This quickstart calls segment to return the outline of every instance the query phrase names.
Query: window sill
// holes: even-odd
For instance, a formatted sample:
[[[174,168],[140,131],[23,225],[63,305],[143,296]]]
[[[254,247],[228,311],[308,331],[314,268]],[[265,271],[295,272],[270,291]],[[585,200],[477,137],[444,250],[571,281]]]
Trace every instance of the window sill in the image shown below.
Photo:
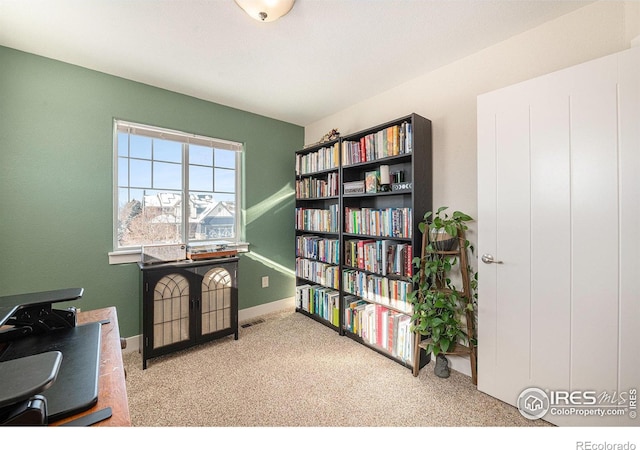
[[[141,261],[141,249],[136,249],[135,250],[113,251],[108,253],[109,263],[111,265],[123,264],[132,263],[137,263]],[[229,245],[228,248],[236,248],[238,251],[238,253],[244,253],[249,252],[249,243],[244,242],[240,242],[234,245]]]
[[[141,250],[132,250],[128,251],[114,251],[108,253],[109,263],[111,265],[117,264],[134,263],[138,263],[141,259]]]

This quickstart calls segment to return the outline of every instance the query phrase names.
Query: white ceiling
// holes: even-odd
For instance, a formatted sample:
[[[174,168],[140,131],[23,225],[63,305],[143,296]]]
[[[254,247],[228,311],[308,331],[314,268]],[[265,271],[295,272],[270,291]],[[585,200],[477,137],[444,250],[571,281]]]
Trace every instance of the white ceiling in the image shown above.
[[[588,4],[588,1],[524,0],[297,0],[291,12],[278,21],[263,23],[251,19],[231,0],[0,0],[0,45],[44,56],[303,126],[402,83]]]

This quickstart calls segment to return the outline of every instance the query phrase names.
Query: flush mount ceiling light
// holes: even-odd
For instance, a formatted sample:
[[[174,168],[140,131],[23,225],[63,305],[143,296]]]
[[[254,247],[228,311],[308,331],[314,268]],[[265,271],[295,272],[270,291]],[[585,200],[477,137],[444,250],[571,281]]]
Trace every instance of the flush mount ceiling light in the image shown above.
[[[295,0],[234,0],[249,16],[259,21],[266,22],[272,22],[287,14],[292,8]]]

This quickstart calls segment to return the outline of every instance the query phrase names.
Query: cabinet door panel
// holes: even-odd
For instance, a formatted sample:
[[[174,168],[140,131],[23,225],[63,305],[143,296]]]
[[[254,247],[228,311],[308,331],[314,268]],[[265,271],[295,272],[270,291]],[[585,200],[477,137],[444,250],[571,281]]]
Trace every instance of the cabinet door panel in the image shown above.
[[[153,285],[153,348],[155,349],[180,342],[190,340],[189,320],[190,312],[190,289],[188,280],[182,274],[166,274],[157,280]]]
[[[201,335],[205,335],[226,329],[231,328],[232,324],[231,318],[232,306],[232,298],[234,286],[234,275],[230,272],[234,268],[227,266],[219,266],[208,269],[203,276],[201,286],[202,301],[201,302]]]

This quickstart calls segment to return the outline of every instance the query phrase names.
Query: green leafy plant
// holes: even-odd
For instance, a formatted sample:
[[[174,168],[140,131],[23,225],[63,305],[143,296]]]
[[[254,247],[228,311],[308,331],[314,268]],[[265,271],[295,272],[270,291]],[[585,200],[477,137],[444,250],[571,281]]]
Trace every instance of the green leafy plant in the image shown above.
[[[417,287],[407,298],[414,306],[413,323],[412,330],[429,337],[426,347],[427,353],[432,353],[436,356],[441,353],[447,353],[458,343],[475,345],[474,327],[468,327],[468,321],[473,319],[476,307],[477,273],[467,264],[469,279],[464,289],[458,289],[452,281],[450,275],[455,266],[460,263],[459,252],[454,250],[444,250],[437,238],[442,233],[446,233],[448,239],[456,239],[461,251],[474,250],[464,235],[469,223],[474,220],[471,216],[456,210],[450,216],[447,212],[448,207],[442,207],[434,212],[426,212],[418,227],[425,237],[423,244],[423,255],[414,258],[413,263],[417,269],[414,281]]]
[[[450,215],[445,211],[449,208],[445,206],[439,208],[435,213],[431,211],[426,212],[422,221],[419,225],[419,229],[423,234],[428,226],[430,239],[429,244],[432,251],[439,249],[435,237],[439,233],[445,233],[451,238],[457,238],[460,234],[468,229],[467,222],[473,221],[472,217],[459,211],[455,211]],[[465,240],[465,246],[469,247],[470,245],[468,240]],[[473,252],[473,247],[470,248]]]

